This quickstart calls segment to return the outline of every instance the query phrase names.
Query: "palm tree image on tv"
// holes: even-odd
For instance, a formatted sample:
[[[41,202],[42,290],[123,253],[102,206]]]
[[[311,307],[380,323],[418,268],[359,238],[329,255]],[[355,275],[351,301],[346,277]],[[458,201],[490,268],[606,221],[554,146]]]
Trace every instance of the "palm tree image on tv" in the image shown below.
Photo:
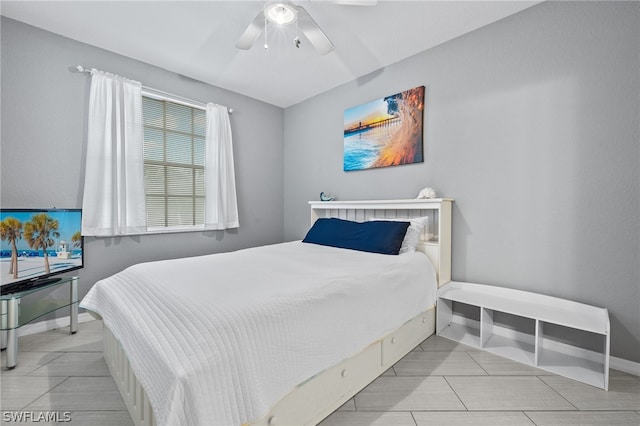
[[[73,243],[73,247],[78,248],[82,246],[82,236],[80,231],[78,231],[74,233],[71,239],[72,243]]]
[[[18,219],[11,217],[6,217],[0,224],[0,236],[1,240],[6,240],[11,246],[11,259],[9,273],[14,279],[18,279],[18,257],[16,241],[22,238],[22,234],[23,224]]]
[[[47,249],[55,245],[55,241],[54,238],[58,238],[60,234],[58,230],[59,225],[58,221],[45,213],[40,213],[32,216],[31,220],[24,225],[24,238],[32,249],[36,250],[43,249],[45,269],[46,274],[50,274],[50,269]]]
[[[82,268],[83,264],[83,239],[79,230],[81,226],[81,209],[24,209],[8,208],[0,210],[0,286],[15,283],[33,283],[42,277]]]

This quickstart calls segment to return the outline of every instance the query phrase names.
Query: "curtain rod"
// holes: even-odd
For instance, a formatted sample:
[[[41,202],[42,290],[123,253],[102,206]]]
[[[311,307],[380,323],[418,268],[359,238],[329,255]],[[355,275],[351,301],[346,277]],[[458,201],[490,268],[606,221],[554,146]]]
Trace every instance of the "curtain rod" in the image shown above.
[[[190,100],[177,95],[151,88],[143,85],[142,87],[143,91],[146,91],[149,95],[158,97],[159,98],[173,101],[177,101],[188,106],[195,107],[202,109],[206,109],[206,104],[201,102]],[[78,65],[74,67],[70,67],[70,70],[82,73],[91,73],[93,69],[89,69],[81,65]],[[231,114],[233,113],[233,108],[228,108],[228,113]]]

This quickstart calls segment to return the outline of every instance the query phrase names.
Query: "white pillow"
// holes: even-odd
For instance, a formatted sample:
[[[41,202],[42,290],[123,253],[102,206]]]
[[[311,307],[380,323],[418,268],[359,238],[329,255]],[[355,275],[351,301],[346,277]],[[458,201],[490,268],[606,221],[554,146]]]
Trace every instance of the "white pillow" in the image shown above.
[[[428,222],[429,217],[419,217],[415,218],[370,218],[371,221],[381,220],[382,221],[392,221],[409,222],[410,224],[405,235],[402,245],[399,251],[400,254],[408,252],[414,252],[419,242],[423,230]]]

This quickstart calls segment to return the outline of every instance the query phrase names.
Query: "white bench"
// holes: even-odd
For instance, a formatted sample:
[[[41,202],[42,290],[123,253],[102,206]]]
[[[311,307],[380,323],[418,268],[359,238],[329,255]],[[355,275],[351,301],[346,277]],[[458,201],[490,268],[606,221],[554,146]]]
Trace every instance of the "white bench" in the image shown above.
[[[526,364],[607,390],[609,373],[610,324],[607,309],[592,306],[563,299],[519,290],[480,284],[460,282],[450,282],[438,290],[437,321],[436,327],[438,335]],[[584,336],[572,337],[576,329],[594,336],[587,336],[590,342],[596,342],[597,348],[581,346]],[[522,329],[515,331],[509,327],[509,321]],[[496,313],[503,324],[493,323]]]

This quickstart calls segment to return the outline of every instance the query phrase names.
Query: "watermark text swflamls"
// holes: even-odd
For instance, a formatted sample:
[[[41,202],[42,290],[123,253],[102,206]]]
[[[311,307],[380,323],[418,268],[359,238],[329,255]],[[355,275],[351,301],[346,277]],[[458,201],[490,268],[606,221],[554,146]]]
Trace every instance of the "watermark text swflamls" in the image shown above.
[[[25,423],[28,422],[71,422],[71,412],[47,411],[36,412],[32,411],[2,411],[2,419],[4,423],[19,422]]]

